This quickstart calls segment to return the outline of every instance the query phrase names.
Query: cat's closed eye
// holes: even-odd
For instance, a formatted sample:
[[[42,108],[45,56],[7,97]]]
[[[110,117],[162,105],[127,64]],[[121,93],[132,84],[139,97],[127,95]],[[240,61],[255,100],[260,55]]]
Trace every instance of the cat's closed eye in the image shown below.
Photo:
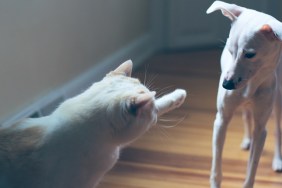
[[[138,104],[137,106],[135,100],[137,99],[133,98],[132,98],[129,103],[127,107],[127,111],[130,112],[128,113],[134,116],[137,116],[138,108]]]

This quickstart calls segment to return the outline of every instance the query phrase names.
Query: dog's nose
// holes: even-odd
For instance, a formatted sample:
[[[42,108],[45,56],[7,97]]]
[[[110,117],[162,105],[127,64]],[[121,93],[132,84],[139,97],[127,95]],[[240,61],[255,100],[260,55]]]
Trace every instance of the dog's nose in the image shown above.
[[[228,90],[232,90],[235,89],[235,85],[232,79],[231,80],[227,80],[225,78],[222,85],[223,87],[224,88]]]

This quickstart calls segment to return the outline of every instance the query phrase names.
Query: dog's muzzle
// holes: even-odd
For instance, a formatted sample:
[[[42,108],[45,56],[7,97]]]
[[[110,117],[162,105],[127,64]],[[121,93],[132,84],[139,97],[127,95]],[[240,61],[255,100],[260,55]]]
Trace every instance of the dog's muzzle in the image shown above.
[[[234,90],[235,89],[235,85],[233,80],[231,79],[232,80],[227,80],[225,78],[222,85],[223,87],[224,88],[228,90]]]

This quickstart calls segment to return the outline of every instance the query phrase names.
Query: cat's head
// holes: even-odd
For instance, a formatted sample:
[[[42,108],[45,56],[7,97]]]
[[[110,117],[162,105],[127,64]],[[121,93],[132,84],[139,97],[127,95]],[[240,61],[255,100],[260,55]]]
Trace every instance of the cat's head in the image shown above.
[[[101,81],[94,83],[91,87],[81,94],[67,101],[61,105],[60,109],[71,117],[74,124],[79,124],[82,126],[94,127],[95,131],[102,135],[110,142],[112,141],[117,144],[124,145],[134,140],[140,136],[153,125],[157,122],[157,109],[155,105],[155,92],[150,90],[146,87],[137,79],[131,77],[132,67],[132,63],[130,60],[125,62],[105,76]],[[87,132],[92,132],[91,130]]]
[[[104,89],[109,97],[104,97],[108,102],[106,114],[108,123],[109,123],[112,133],[113,138],[118,142],[122,144],[126,144],[134,140],[140,136],[153,125],[157,122],[157,109],[155,105],[155,96],[156,92],[150,90],[145,86],[137,79],[131,77],[132,67],[132,63],[130,60],[125,62],[113,71],[106,75],[106,77],[100,82],[107,85],[107,89]]]

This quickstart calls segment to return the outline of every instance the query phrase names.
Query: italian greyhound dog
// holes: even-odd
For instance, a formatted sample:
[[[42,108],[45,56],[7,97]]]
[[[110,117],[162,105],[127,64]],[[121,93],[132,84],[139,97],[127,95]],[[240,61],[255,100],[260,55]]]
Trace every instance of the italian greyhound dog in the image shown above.
[[[278,83],[281,79],[282,67],[281,62],[282,38],[282,23],[271,16],[257,11],[219,1],[215,1],[207,11],[208,14],[220,9],[222,14],[231,20],[232,23],[230,33],[221,57],[221,67],[222,71],[219,84],[217,99],[217,114],[214,122],[213,139],[213,154],[211,174],[211,188],[220,188],[222,177],[222,152],[224,145],[227,128],[234,112],[238,106],[243,105],[245,110],[245,115],[249,115],[247,120],[253,119],[254,125],[252,139],[250,143],[250,154],[246,177],[243,188],[253,188],[256,173],[259,161],[264,145],[267,133],[265,127],[273,108],[273,103],[276,103],[275,107],[277,116],[280,121],[281,104],[280,85]],[[279,141],[274,159],[274,170],[278,171],[282,170],[281,146]]]

